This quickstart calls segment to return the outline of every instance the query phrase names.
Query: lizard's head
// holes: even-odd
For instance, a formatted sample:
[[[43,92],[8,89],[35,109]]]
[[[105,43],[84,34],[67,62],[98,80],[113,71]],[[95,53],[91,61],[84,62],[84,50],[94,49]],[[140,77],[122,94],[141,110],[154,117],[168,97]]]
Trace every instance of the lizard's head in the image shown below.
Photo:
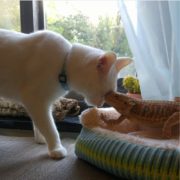
[[[134,105],[135,105],[135,103],[134,99],[122,93],[112,92],[110,92],[105,95],[105,99],[106,103],[112,106],[117,110],[121,112],[121,111],[124,112],[128,110],[128,109]]]

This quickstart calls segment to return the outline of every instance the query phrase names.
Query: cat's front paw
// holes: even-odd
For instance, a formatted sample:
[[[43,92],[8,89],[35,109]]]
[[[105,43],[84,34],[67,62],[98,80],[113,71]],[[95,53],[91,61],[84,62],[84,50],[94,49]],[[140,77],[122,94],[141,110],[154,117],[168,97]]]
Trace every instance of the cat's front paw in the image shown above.
[[[49,156],[53,159],[61,159],[65,157],[66,155],[67,157],[67,152],[66,147],[65,149],[62,145],[61,147],[59,147],[55,149],[49,151]]]

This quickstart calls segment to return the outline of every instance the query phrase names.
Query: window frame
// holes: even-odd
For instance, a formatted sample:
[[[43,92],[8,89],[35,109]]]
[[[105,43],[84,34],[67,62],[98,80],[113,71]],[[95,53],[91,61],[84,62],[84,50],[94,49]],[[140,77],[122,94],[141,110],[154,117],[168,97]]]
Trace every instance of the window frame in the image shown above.
[[[20,16],[21,28],[21,32],[26,33],[30,33],[38,30],[42,30],[45,29],[44,15],[43,0],[39,1],[35,0],[26,1],[22,0],[20,0]]]

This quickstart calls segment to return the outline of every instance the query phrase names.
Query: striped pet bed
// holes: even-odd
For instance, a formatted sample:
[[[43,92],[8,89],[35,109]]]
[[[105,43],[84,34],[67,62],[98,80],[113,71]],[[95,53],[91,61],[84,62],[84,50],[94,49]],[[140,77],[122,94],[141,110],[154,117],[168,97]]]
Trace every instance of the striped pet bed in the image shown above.
[[[162,143],[166,144],[161,147],[159,140],[154,144],[149,146],[147,140],[145,144],[140,138],[131,138],[130,135],[123,134],[117,136],[117,133],[112,134],[111,137],[104,129],[102,132],[101,128],[93,129],[88,129],[84,127],[81,132],[77,140],[75,148],[75,152],[78,157],[118,177],[130,179],[143,179],[174,180],[179,180],[180,172],[180,153],[179,148],[169,147],[168,143],[164,142]]]

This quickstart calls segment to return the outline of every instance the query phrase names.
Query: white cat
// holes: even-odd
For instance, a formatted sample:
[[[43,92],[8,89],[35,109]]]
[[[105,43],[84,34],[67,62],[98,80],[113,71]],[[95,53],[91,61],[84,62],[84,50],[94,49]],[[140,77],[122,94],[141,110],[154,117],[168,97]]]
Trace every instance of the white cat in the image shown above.
[[[66,148],[63,147],[51,113],[51,104],[60,96],[64,95],[66,91],[65,85],[68,85],[70,90],[74,90],[83,95],[89,104],[99,106],[103,104],[104,95],[109,91],[116,89],[116,85],[117,75],[120,69],[131,62],[131,58],[123,58],[117,59],[115,54],[111,52],[107,53],[101,50],[87,46],[78,44],[73,44],[73,45],[60,35],[56,33],[48,31],[40,31],[35,33],[27,34],[4,30],[0,30],[0,96],[11,98],[23,104],[32,119],[35,126],[35,139],[41,142],[37,136],[39,134],[37,130],[39,130],[44,137],[47,143],[50,157],[59,159],[67,155]],[[67,77],[67,82],[65,81]]]

